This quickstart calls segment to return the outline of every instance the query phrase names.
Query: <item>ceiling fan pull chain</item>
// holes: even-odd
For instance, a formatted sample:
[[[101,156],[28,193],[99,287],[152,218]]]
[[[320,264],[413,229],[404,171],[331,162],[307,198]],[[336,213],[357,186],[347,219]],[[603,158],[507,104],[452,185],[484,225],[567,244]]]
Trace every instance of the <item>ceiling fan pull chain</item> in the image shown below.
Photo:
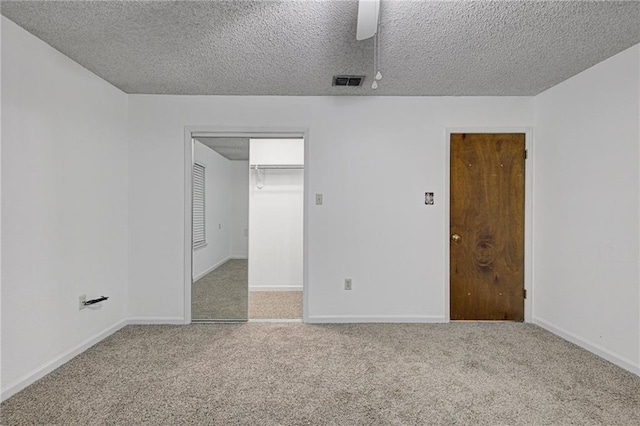
[[[380,70],[380,57],[379,48],[380,44],[379,39],[381,33],[381,29],[380,12],[378,12],[378,19],[376,35],[375,50],[376,59],[375,62],[376,71],[374,79],[377,80],[381,80],[382,78],[382,74]]]
[[[371,87],[375,91],[378,87],[378,83],[376,78],[375,77],[378,65],[377,64],[377,53],[378,37],[377,32],[374,36],[374,40],[373,59],[373,70],[374,78]]]
[[[378,81],[382,79],[382,75],[379,68],[379,43],[380,27],[380,23],[379,2],[377,6],[377,16],[376,31],[374,35],[374,59],[373,82],[371,86],[372,89],[375,90],[379,87]]]

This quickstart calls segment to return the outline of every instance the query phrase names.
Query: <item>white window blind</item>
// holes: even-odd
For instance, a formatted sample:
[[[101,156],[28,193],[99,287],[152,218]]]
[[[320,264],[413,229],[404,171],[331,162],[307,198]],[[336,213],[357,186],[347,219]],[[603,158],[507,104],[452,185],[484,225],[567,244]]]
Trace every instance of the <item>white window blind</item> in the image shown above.
[[[205,222],[205,167],[194,162],[193,169],[193,200],[192,227],[193,249],[196,249],[205,245],[206,245]]]

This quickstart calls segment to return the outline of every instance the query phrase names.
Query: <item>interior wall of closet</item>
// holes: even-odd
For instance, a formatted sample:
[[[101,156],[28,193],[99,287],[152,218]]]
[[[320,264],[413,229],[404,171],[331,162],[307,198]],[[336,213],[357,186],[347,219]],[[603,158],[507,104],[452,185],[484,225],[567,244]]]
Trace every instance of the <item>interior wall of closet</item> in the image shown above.
[[[302,291],[303,271],[303,196],[304,162],[304,144],[302,139],[251,139],[250,148],[249,231],[249,291]]]

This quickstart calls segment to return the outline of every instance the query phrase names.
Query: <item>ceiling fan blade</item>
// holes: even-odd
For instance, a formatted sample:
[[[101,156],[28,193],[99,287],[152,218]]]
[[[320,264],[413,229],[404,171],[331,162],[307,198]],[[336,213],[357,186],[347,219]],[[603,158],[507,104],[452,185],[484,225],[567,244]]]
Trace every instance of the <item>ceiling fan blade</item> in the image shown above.
[[[379,15],[379,8],[380,0],[359,0],[358,8],[357,30],[356,37],[357,40],[364,40],[374,36],[377,31]]]

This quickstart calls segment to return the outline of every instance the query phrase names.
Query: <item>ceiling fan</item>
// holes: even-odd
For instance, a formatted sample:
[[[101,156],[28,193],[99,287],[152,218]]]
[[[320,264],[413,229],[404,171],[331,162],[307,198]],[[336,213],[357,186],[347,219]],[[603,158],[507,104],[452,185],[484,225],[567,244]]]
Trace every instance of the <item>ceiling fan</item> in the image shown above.
[[[358,11],[357,28],[356,39],[360,41],[373,37],[377,32],[379,20],[379,14],[380,0],[359,0],[358,7]]]

